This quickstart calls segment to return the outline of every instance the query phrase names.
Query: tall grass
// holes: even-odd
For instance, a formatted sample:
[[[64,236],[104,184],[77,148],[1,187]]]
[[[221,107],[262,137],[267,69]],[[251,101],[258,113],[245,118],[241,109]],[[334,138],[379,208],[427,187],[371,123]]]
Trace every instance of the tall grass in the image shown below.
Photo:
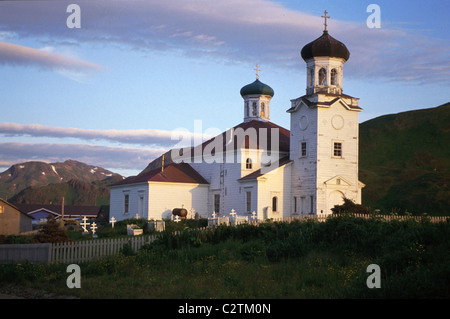
[[[83,298],[446,298],[450,297],[450,226],[448,222],[432,223],[425,221],[394,221],[388,222],[376,219],[364,219],[349,217],[335,217],[323,222],[310,221],[278,222],[267,222],[258,226],[245,224],[234,227],[222,226],[205,230],[186,230],[175,236],[168,232],[162,234],[158,240],[144,247],[136,254],[121,254],[104,258],[93,262],[80,264],[82,271],[82,288],[70,290],[65,286],[66,274],[60,265],[0,265],[0,282],[17,282],[21,284],[36,286],[60,293],[75,294]],[[379,264],[382,276],[380,289],[369,289],[366,284],[368,275],[366,271],[368,264]]]

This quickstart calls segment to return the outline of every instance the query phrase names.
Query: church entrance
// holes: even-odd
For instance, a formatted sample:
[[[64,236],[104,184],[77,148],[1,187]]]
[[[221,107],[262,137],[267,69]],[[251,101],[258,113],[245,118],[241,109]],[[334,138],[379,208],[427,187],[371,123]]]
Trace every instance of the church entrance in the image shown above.
[[[329,196],[328,205],[329,209],[329,213],[332,213],[332,208],[337,205],[341,205],[344,203],[344,199],[345,195],[340,191],[334,190],[336,191],[331,192]]]

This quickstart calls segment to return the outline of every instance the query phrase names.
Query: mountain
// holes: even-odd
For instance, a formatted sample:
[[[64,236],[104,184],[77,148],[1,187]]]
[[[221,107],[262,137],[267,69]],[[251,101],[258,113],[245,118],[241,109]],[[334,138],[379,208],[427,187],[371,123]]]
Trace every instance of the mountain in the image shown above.
[[[14,204],[61,204],[63,196],[65,205],[86,206],[96,206],[109,205],[109,200],[110,192],[107,186],[120,181],[124,178],[121,176],[112,176],[99,181],[87,182],[77,179],[73,179],[65,183],[57,183],[39,187],[31,186],[23,190],[17,194],[11,197],[9,201]]]
[[[120,175],[96,166],[93,166],[72,160],[66,160],[68,161],[55,163],[31,162],[22,163],[13,165],[7,170],[0,174],[0,197],[5,198],[11,198],[12,196],[29,187],[35,188],[50,185],[48,184],[66,183],[72,180],[77,180],[85,183],[89,183],[103,180],[109,177],[116,177],[121,178]]]
[[[386,115],[361,123],[360,130],[359,179],[367,186],[363,189],[362,198],[363,204],[374,209],[380,209],[384,211],[403,213],[407,211],[414,214],[445,215],[450,215],[450,102],[438,107]]]

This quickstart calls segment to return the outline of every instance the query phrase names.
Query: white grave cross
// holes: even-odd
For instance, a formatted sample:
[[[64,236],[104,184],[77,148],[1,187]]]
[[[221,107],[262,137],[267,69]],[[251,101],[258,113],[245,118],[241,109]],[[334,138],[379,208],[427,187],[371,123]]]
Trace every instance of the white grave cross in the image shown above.
[[[212,218],[215,219],[216,217],[216,215],[215,210],[212,214]]]
[[[178,223],[180,220],[180,218],[177,214],[174,218],[174,221]]]
[[[234,219],[236,215],[236,213],[234,209],[233,208],[230,213],[230,214]]]
[[[256,213],[254,210],[252,213],[252,219],[255,220],[257,219]]]
[[[95,222],[93,222],[91,226],[91,229],[94,236],[95,233],[97,228],[98,228]]]
[[[88,232],[87,227],[88,225],[89,227],[89,223],[87,223],[87,218],[85,215],[83,218],[83,222],[81,224],[82,227],[84,232]]]
[[[115,217],[113,216],[110,220],[111,225],[112,223],[112,228],[114,228],[114,225],[116,221]]]
[[[139,219],[139,215],[140,214],[136,213],[135,218],[138,219]]]

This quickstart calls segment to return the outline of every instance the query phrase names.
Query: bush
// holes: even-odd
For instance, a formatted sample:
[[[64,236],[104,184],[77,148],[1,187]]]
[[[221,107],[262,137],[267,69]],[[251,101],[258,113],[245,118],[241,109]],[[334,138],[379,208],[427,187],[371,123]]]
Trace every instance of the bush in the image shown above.
[[[354,203],[351,199],[345,197],[344,198],[343,197],[344,203],[340,205],[336,205],[331,209],[334,215],[335,214],[370,214],[373,212],[368,208],[367,208],[362,205]]]
[[[42,243],[47,243],[66,242],[70,240],[65,230],[62,228],[60,226],[54,218],[49,218],[46,223],[39,231],[35,238],[37,242]]]

